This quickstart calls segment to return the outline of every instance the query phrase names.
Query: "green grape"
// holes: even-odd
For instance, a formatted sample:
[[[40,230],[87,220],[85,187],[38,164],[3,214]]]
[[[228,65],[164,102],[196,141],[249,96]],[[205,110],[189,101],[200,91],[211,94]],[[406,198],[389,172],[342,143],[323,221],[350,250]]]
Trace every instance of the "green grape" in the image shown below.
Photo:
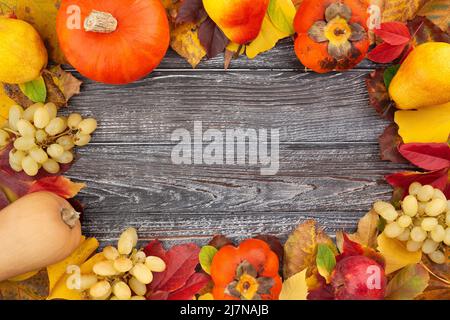
[[[73,142],[72,137],[71,137],[67,135],[65,136],[60,137],[56,140],[56,144],[57,143],[63,147],[65,151],[68,151],[72,149],[75,145]]]
[[[416,197],[411,195],[407,195],[402,202],[402,208],[404,213],[408,216],[413,217],[417,214],[418,210],[418,203]]]
[[[425,240],[427,236],[427,234],[421,227],[415,226],[410,232],[410,236],[413,241],[417,242],[421,242]]]
[[[430,232],[430,236],[432,240],[439,243],[443,241],[445,237],[445,230],[443,226],[439,225],[438,225]]]
[[[435,251],[437,248],[439,244],[440,243],[434,242],[434,241],[430,239],[426,239],[423,244],[422,247],[422,252],[426,254],[429,254]]]
[[[8,133],[4,130],[0,129],[0,148],[6,146],[10,141],[10,137]]]
[[[83,146],[87,145],[90,141],[91,140],[91,136],[90,135],[86,135],[78,133],[77,133],[74,138],[74,144],[78,146]]]
[[[17,123],[22,117],[24,111],[22,107],[18,105],[14,105],[9,109],[8,120],[9,124],[9,128],[16,131],[17,129]]]
[[[408,240],[406,244],[406,249],[410,252],[416,252],[422,248],[423,242],[417,242],[412,240]]]
[[[409,195],[416,196],[421,188],[423,186],[418,182],[415,182],[411,183],[408,190]]]
[[[47,152],[49,156],[55,159],[59,158],[64,152],[64,151],[63,147],[58,144],[52,144],[47,148]]]
[[[392,204],[382,201],[378,201],[374,203],[373,208],[375,211],[377,213],[389,222],[391,222],[397,219],[398,215],[397,211],[395,209]]]
[[[445,194],[440,190],[435,188],[434,191],[432,198],[435,199],[441,199],[445,201],[447,200]]]
[[[443,252],[438,250],[433,252],[428,255],[429,257],[434,263],[439,264],[444,264],[446,260],[446,258]]]
[[[70,114],[67,120],[68,127],[71,129],[77,129],[80,122],[83,120],[80,114],[76,113],[71,113],[73,114]]]
[[[41,148],[35,148],[29,151],[29,155],[39,164],[43,164],[44,163],[48,160],[48,156],[46,152]]]
[[[42,129],[38,129],[35,134],[35,138],[37,143],[43,143],[47,140],[48,136],[48,134]]]
[[[431,217],[427,217],[422,220],[421,226],[423,230],[429,232],[427,231],[432,231],[438,224],[438,222],[436,218]]]
[[[51,174],[55,174],[59,172],[60,171],[60,167],[58,163],[53,159],[48,159],[47,161],[42,164],[42,166],[44,169],[46,171]]]
[[[402,234],[404,230],[404,228],[400,227],[398,223],[396,222],[390,222],[385,226],[384,233],[387,237],[391,238],[395,238]]]
[[[73,155],[74,154],[70,151],[64,151],[62,155],[54,159],[58,162],[62,164],[67,164],[72,162],[74,158]]]
[[[67,125],[63,118],[59,117],[51,120],[47,126],[45,127],[45,131],[51,136],[55,136],[63,132],[67,127]]]
[[[49,123],[50,121],[50,116],[46,108],[44,107],[41,107],[37,108],[34,114],[33,121],[36,128],[41,129],[45,128]]]
[[[44,106],[42,103],[35,103],[24,110],[22,118],[31,122],[33,122],[34,118],[34,114],[37,109]]]
[[[16,124],[18,130],[21,136],[28,137],[33,137],[35,136],[36,128],[32,125],[30,121],[24,119],[20,119]]]
[[[430,185],[423,185],[418,191],[417,195],[417,199],[422,202],[428,202],[432,197],[434,193],[434,188]]]
[[[404,242],[409,240],[410,238],[410,233],[409,229],[405,229],[397,238],[399,240]]]
[[[78,128],[81,132],[81,134],[88,135],[92,134],[96,129],[97,127],[97,122],[95,119],[91,118],[88,118],[83,120],[79,123]]]
[[[29,156],[26,156],[22,161],[21,165],[25,173],[30,176],[36,176],[39,170],[39,167],[37,163],[34,159]]]
[[[30,137],[18,137],[14,142],[14,148],[18,150],[25,151],[31,150],[31,149],[36,147],[35,141],[34,138]]]
[[[398,218],[397,223],[398,223],[400,227],[405,228],[412,224],[412,218],[408,215],[403,215]]]
[[[55,104],[50,102],[50,103],[45,104],[44,108],[46,109],[49,114],[50,120],[56,118],[57,114],[57,108]]]

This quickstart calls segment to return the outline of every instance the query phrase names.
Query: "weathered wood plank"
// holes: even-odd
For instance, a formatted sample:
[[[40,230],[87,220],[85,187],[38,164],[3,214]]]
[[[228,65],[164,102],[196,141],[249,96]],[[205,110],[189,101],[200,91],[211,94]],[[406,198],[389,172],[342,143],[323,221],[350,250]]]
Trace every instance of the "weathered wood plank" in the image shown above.
[[[172,146],[113,145],[93,146],[81,150],[80,157],[68,174],[72,179],[85,181],[89,187],[82,192],[80,199],[88,205],[89,210],[93,215],[97,213],[108,213],[118,218],[131,213],[204,213],[217,212],[217,215],[235,212],[262,212],[267,213],[305,211],[318,211],[323,212],[346,211],[351,212],[368,210],[375,199],[388,199],[391,188],[382,181],[385,174],[405,168],[405,166],[389,164],[378,160],[378,149],[377,145],[301,146],[282,145],[280,149],[280,169],[276,176],[261,176],[259,168],[234,165],[174,165],[171,160]],[[334,218],[331,213],[330,222]]]
[[[210,72],[193,71],[191,72],[156,72],[150,77],[131,85],[121,87],[109,86],[87,81],[82,94],[72,100],[69,110],[95,116],[100,121],[100,127],[95,136],[95,142],[142,143],[170,143],[170,136],[175,129],[184,128],[191,130],[195,120],[202,121],[204,128],[231,129],[238,127],[245,128],[280,128],[280,140],[285,143],[300,142],[367,142],[374,143],[387,124],[368,105],[367,91],[364,82],[367,72],[359,71],[321,75],[310,73],[257,71],[247,72]]]

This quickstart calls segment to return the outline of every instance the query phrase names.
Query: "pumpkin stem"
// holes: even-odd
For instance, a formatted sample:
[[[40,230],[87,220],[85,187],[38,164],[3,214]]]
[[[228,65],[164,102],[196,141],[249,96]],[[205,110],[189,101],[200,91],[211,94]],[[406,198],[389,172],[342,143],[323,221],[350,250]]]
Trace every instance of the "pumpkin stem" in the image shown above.
[[[72,229],[75,225],[78,220],[79,222],[80,215],[81,214],[73,209],[66,208],[62,208],[61,211],[61,217],[65,224],[66,224]]]
[[[118,22],[116,18],[110,13],[93,10],[86,18],[84,22],[84,27],[85,31],[89,32],[106,33],[110,33],[114,32],[117,28]]]

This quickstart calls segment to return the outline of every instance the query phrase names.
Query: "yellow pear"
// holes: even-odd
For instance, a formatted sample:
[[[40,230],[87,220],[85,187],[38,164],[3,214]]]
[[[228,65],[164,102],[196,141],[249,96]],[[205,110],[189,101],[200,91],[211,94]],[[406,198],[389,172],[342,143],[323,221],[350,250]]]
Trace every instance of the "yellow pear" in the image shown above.
[[[0,16],[0,82],[16,84],[24,83],[36,79],[47,64],[48,55],[44,44],[37,31],[31,25],[24,21]]]
[[[408,56],[404,61],[392,81],[389,87],[389,93],[392,100],[397,104],[397,108],[402,109],[418,109],[424,107],[443,104],[450,101],[450,44],[441,42],[429,42],[417,46]]]

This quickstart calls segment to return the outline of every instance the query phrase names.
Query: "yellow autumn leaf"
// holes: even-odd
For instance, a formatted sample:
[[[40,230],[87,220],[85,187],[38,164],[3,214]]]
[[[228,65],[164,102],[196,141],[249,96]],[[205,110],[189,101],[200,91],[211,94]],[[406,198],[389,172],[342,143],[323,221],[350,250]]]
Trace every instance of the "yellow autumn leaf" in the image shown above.
[[[295,33],[293,24],[294,18],[296,14],[296,9],[293,2],[290,0],[270,0],[267,12],[269,16],[272,23],[280,30],[290,34],[291,35]]]
[[[171,38],[170,42],[171,48],[175,51],[181,56],[186,59],[191,66],[195,68],[206,54],[205,50],[201,44],[198,35],[198,26],[194,23],[184,23],[179,25],[173,25],[171,32]]]
[[[411,19],[415,17],[420,8],[429,0],[384,0],[384,9],[382,15],[382,22],[399,21],[404,22]]]
[[[420,262],[422,257],[422,251],[413,252],[409,252],[406,248],[403,242],[399,240],[386,237],[383,233],[378,236],[377,241],[378,245],[377,250],[381,253],[385,260],[386,264],[385,270],[386,274],[389,274],[411,264],[415,264]]]
[[[252,59],[261,53],[269,50],[273,48],[279,40],[289,36],[289,34],[280,30],[274,26],[269,17],[267,13],[263,21],[260,33],[258,35],[246,48],[246,54],[248,58]]]
[[[33,271],[20,275],[16,276],[12,278],[8,279],[8,281],[17,282],[25,281],[26,280],[36,275],[39,271]]]
[[[418,15],[427,17],[431,21],[438,26],[445,32],[450,29],[450,0],[430,0],[419,10]]]
[[[214,300],[214,298],[212,294],[210,293],[205,293],[207,294],[200,295],[197,300]]]
[[[417,110],[404,110],[396,111],[394,120],[399,127],[399,134],[402,138],[404,143],[443,143],[448,141],[450,130],[450,102],[442,105],[428,107]]]
[[[283,282],[282,288],[279,296],[279,300],[307,300],[308,288],[306,278],[307,269],[304,270],[294,275]]]
[[[0,14],[6,15],[14,12],[18,19],[24,20],[34,26],[41,36],[46,46],[51,60],[56,63],[65,63],[64,55],[60,49],[56,29],[56,18],[61,0],[0,0]]]

